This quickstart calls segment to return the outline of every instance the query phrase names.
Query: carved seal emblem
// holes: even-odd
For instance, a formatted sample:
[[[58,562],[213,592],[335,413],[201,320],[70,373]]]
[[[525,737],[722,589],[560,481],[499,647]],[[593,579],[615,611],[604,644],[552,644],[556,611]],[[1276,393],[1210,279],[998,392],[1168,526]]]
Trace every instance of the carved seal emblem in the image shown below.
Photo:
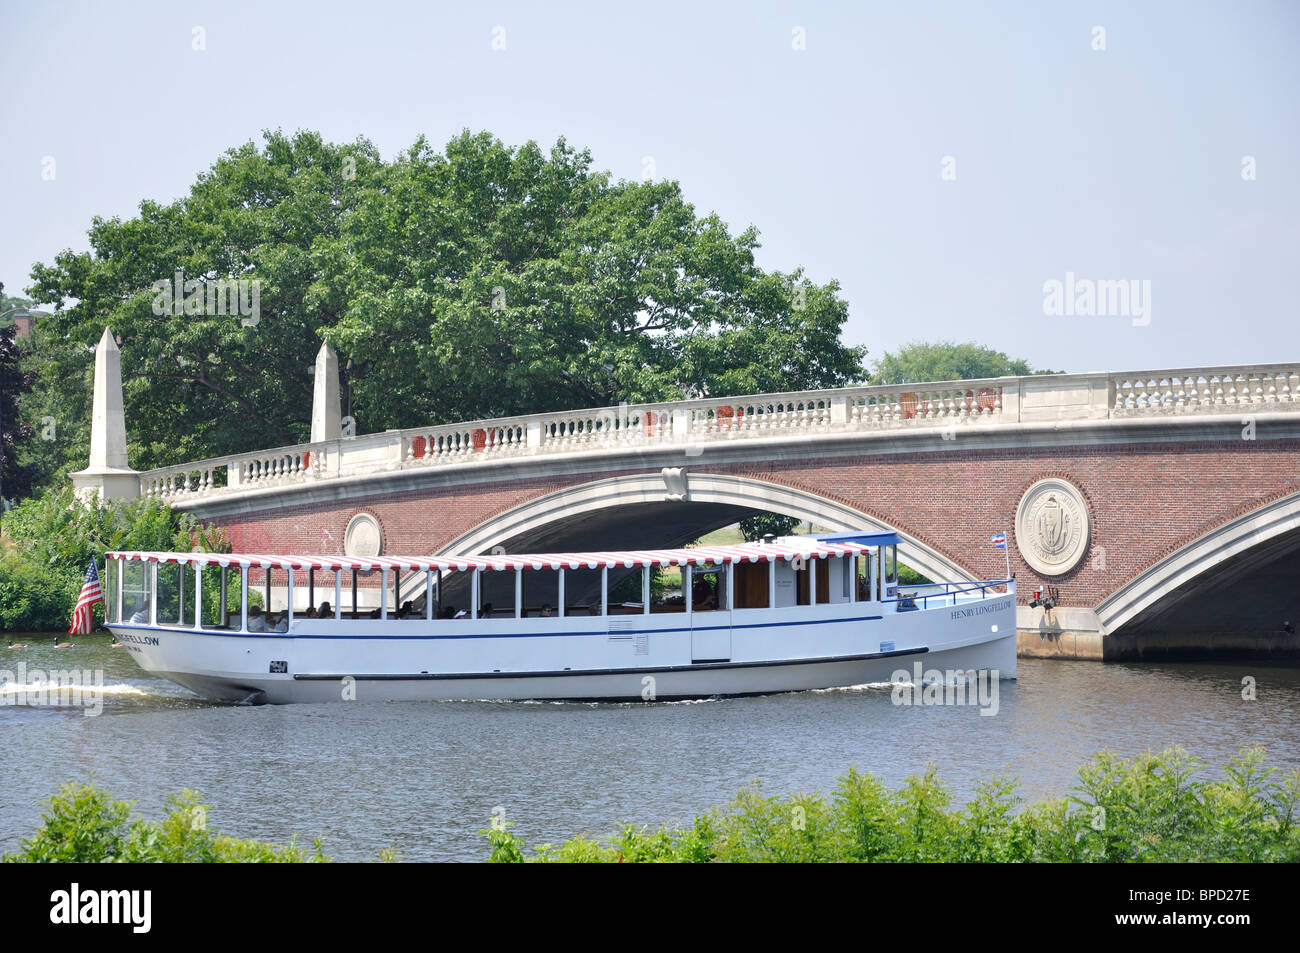
[[[1028,565],[1038,573],[1051,576],[1064,574],[1078,565],[1088,548],[1090,524],[1086,504],[1079,490],[1067,481],[1057,478],[1048,478],[1034,483],[1026,492],[1018,505],[1015,522],[1017,547]]]
[[[344,539],[344,553],[349,556],[360,557],[371,557],[380,555],[382,544],[382,532],[376,518],[368,513],[361,513],[352,518],[347,527]]]

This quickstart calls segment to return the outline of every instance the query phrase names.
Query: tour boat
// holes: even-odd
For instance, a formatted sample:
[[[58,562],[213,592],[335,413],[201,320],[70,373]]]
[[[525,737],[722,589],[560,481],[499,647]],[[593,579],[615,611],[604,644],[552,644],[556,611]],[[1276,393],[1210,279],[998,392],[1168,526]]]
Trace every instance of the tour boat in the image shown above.
[[[649,551],[457,556],[359,556],[109,552],[106,569],[107,625],[143,668],[215,700],[279,703],[354,700],[669,700],[796,691],[888,682],[920,661],[926,671],[985,672],[1000,678],[1016,677],[1015,579],[898,586],[896,533],[793,536],[741,544]],[[680,593],[665,584],[680,575]]]

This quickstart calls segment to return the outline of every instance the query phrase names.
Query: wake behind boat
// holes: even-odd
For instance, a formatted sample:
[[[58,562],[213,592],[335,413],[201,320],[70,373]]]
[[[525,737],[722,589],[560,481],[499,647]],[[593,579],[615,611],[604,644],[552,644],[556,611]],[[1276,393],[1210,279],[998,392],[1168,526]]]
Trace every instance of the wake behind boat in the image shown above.
[[[879,533],[787,537],[737,545],[649,551],[437,557],[376,557],[128,552],[107,553],[106,588],[109,627],[142,667],[211,699],[278,703],[350,700],[548,699],[553,700],[664,700],[819,689],[885,681],[920,660],[927,669],[992,672],[998,678],[1016,677],[1015,587],[1013,579],[897,587],[897,534]],[[655,569],[680,568],[680,596],[664,592]]]

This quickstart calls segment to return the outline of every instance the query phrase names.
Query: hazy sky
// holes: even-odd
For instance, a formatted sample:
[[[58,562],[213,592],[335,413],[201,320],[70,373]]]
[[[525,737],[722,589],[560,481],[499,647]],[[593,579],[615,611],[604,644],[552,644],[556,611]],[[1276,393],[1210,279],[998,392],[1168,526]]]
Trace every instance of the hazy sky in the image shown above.
[[[977,340],[1042,366],[1078,371],[1300,360],[1300,318],[1293,300],[1300,271],[1300,3],[707,3],[253,3],[21,4],[0,0],[0,92],[1,277],[9,294],[22,294],[32,265],[66,247],[83,250],[92,215],[131,217],[142,199],[174,200],[225,150],[273,128],[318,130],[333,142],[366,136],[389,158],[423,134],[439,147],[463,128],[489,131],[509,144],[565,138],[619,178],[640,178],[651,156],[656,177],[676,179],[699,212],[716,211],[735,232],[753,223],[761,232],[760,264],[785,271],[801,264],[819,282],[838,278],[851,309],[845,339],[868,345],[872,358],[911,339]],[[1143,313],[1046,314],[1044,284],[1082,280],[1137,281]]]

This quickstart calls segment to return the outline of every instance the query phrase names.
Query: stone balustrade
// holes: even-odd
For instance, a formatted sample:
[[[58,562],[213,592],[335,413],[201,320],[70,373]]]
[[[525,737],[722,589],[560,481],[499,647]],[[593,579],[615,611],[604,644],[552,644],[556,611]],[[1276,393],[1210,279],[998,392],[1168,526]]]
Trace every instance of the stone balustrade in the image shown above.
[[[1069,374],[858,387],[598,408],[396,430],[202,461],[140,473],[140,495],[178,500],[397,470],[538,455],[744,439],[791,437],[816,434],[1012,426],[1050,421],[1300,412],[1300,363],[1130,372]]]

